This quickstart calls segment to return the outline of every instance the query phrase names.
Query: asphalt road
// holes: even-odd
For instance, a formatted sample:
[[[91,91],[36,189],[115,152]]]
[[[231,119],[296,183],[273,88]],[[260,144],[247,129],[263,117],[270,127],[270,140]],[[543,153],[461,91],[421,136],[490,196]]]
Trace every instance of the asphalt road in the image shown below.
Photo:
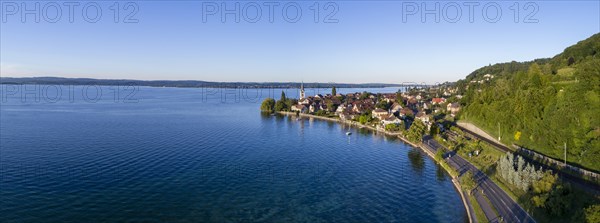
[[[596,195],[600,195],[600,185],[582,179],[565,173],[551,166],[546,165],[530,158],[526,156],[522,156],[526,161],[545,168],[554,170],[559,176],[562,179],[578,187]],[[458,128],[472,136],[491,145],[497,149],[503,152],[514,152],[505,146],[481,136],[467,129],[457,125]]]
[[[480,205],[490,222],[515,222],[519,223],[532,222],[536,221],[500,188],[480,170],[470,163],[452,152],[453,153],[446,154],[446,159],[451,166],[458,170],[461,175],[467,171],[471,171],[478,185],[474,193],[482,193],[479,195],[485,195],[491,204],[496,210],[499,216],[495,216],[495,212],[486,204]],[[430,137],[426,137],[423,141],[424,145],[428,146],[434,153],[442,146]],[[484,199],[476,194],[476,200]]]
[[[475,189],[474,189],[472,193],[479,205],[483,211],[485,216],[485,217],[489,220],[485,222],[499,222],[500,217],[494,210],[494,209],[488,201],[488,200],[482,192],[481,190]]]

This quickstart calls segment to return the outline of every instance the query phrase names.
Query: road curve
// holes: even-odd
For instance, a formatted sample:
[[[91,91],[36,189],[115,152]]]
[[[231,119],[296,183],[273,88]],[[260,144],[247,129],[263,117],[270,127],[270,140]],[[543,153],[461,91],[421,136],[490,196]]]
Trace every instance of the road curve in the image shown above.
[[[549,166],[536,160],[529,158],[531,157],[521,155],[526,161],[545,168],[554,170],[560,178],[589,192],[596,195],[600,195],[600,185],[571,175],[563,172],[559,170],[552,166]],[[491,140],[476,133],[459,125],[455,125],[460,129],[470,135],[493,146],[495,148],[505,153],[508,152],[513,153],[513,151],[509,148],[503,145]]]
[[[459,174],[464,174],[467,170],[472,172],[477,184],[477,191],[481,192],[486,195],[492,205],[497,211],[501,218],[505,222],[528,223],[534,223],[535,221],[524,209],[513,200],[499,187],[481,171],[473,165],[458,155],[451,154],[450,158],[445,156],[451,166],[459,171]],[[423,144],[435,153],[439,148],[443,148],[442,146],[430,137],[424,137]],[[498,222],[500,219],[490,218],[487,213],[486,216],[490,222]],[[484,212],[488,212],[491,210],[484,210]]]

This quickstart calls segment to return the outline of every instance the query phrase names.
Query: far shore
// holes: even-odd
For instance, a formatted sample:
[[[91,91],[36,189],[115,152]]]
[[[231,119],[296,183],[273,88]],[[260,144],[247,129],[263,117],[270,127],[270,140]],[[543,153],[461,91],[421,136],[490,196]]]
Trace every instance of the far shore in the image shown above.
[[[136,86],[159,87],[190,88],[230,88],[234,89],[239,88],[262,89],[295,89],[302,83],[298,82],[225,82],[213,81],[191,80],[146,80],[124,79],[106,79],[84,78],[47,77],[46,77],[0,77],[0,85],[62,85],[85,86],[93,85],[102,86]],[[334,85],[339,88],[376,88],[399,87],[406,87],[407,84],[364,83],[325,83],[313,82],[305,84],[307,88],[328,88]],[[415,83],[408,86],[429,86],[424,83],[419,84]]]

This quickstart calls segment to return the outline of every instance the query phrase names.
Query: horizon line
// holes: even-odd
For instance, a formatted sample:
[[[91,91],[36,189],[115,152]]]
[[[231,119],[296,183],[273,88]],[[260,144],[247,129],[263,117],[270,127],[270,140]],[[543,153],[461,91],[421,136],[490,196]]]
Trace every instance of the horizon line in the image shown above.
[[[20,77],[4,76],[0,76],[0,79],[40,79],[47,78],[62,79],[71,80],[84,79],[104,81],[128,81],[151,82],[202,82],[216,84],[298,84],[302,83],[309,84],[329,84],[352,85],[394,85],[399,86],[411,84],[416,85],[438,85],[446,83],[453,83],[457,81],[448,81],[432,83],[422,82],[408,81],[400,83],[373,82],[355,83],[333,82],[325,82],[287,81],[211,81],[201,80],[181,79],[177,80],[161,79],[135,79],[125,78],[121,79],[113,78],[102,78],[80,77],[71,77],[49,76],[36,76]]]

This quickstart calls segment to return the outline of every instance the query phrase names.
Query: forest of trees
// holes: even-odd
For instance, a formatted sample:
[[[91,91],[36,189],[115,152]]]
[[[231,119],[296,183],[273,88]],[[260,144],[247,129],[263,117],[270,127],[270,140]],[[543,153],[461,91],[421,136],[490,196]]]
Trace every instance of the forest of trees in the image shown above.
[[[535,182],[539,181],[544,175],[543,169],[537,169],[531,164],[526,163],[523,157],[517,156],[516,161],[513,154],[508,153],[499,160],[497,167],[497,173],[507,182],[511,184],[524,191],[528,191],[531,186]]]
[[[519,145],[558,159],[562,161],[564,152],[563,145],[567,145],[567,162],[598,172],[600,168],[600,109],[600,59],[597,54],[600,50],[600,34],[597,34],[568,48],[562,53],[550,59],[542,59],[521,63],[516,62],[492,65],[479,69],[457,83],[459,90],[463,95],[461,103],[465,108],[461,117],[480,126],[496,136],[500,133],[502,143]],[[496,76],[492,80],[481,83],[471,83],[472,80],[479,80],[488,73]]]

